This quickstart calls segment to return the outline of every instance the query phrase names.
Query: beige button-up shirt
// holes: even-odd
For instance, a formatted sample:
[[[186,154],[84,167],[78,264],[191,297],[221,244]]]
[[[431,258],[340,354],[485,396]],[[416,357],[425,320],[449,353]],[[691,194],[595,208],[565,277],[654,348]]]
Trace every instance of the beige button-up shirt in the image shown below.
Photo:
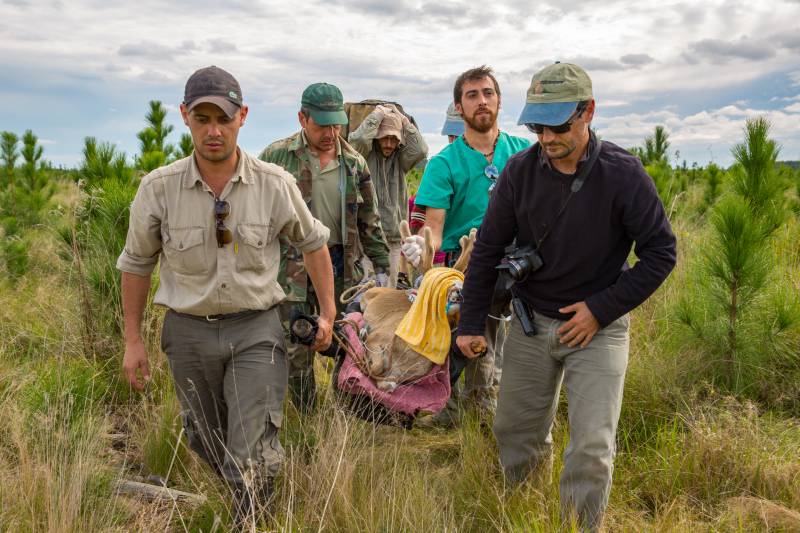
[[[325,245],[330,231],[311,215],[295,183],[295,178],[279,166],[261,161],[238,149],[240,157],[236,172],[219,197],[230,204],[230,214],[223,222],[233,234],[233,242],[219,248],[216,239],[216,222],[214,214],[214,194],[202,179],[193,155],[155,170],[143,178],[130,209],[130,221],[125,247],[117,262],[118,270],[148,277],[160,260],[160,283],[153,302],[179,312],[197,315],[225,314],[254,309],[267,309],[285,299],[285,294],[277,281],[280,259],[279,235],[283,235],[301,252],[311,252]]]

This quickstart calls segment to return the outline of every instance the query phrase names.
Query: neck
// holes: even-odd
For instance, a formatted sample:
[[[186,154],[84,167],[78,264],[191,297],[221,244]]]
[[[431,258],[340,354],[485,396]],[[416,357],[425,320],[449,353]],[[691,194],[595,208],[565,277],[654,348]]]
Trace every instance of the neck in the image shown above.
[[[194,157],[200,174],[203,179],[217,196],[219,196],[227,183],[231,180],[237,168],[240,156],[238,146],[233,154],[225,160],[221,161],[210,161],[196,155]]]
[[[464,135],[469,145],[474,149],[484,154],[489,153],[493,151],[494,143],[499,133],[499,129],[496,123],[493,125],[491,129],[485,132],[478,132],[465,123],[465,131]]]
[[[577,144],[576,149],[566,157],[558,159],[551,159],[551,163],[553,167],[563,174],[574,174],[577,170],[578,163],[586,152],[590,138],[589,130],[587,129],[586,133]]]

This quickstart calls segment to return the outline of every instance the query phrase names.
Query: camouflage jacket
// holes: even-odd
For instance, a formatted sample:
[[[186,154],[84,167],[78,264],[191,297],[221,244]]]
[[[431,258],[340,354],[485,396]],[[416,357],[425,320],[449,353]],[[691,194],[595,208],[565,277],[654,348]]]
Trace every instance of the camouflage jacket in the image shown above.
[[[344,287],[350,287],[362,279],[363,271],[360,260],[364,252],[376,267],[388,268],[389,264],[387,243],[382,229],[378,212],[376,195],[366,162],[362,156],[340,137],[341,155],[346,171],[345,205],[342,217],[345,228],[343,236],[344,246]],[[289,137],[272,143],[259,155],[259,159],[280,165],[293,175],[304,199],[314,214],[314,210],[311,204],[312,173],[306,147],[300,132]],[[307,301],[308,277],[303,262],[302,253],[283,242],[279,281],[287,295],[288,301]]]

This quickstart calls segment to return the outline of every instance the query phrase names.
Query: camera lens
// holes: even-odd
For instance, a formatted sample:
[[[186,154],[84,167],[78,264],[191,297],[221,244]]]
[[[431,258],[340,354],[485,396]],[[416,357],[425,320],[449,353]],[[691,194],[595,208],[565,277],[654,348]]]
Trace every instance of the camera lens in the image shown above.
[[[519,281],[523,279],[528,273],[530,268],[530,264],[527,258],[522,257],[508,260],[509,273],[514,280]]]

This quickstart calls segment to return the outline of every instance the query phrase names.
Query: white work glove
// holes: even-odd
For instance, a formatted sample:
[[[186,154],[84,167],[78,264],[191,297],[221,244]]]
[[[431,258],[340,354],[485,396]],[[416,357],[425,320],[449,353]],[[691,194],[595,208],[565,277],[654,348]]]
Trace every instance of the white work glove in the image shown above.
[[[375,274],[376,283],[378,287],[389,287],[389,275],[385,272],[380,272]]]
[[[424,238],[419,235],[413,235],[406,238],[401,246],[401,251],[407,260],[415,267],[419,265],[424,245]]]

